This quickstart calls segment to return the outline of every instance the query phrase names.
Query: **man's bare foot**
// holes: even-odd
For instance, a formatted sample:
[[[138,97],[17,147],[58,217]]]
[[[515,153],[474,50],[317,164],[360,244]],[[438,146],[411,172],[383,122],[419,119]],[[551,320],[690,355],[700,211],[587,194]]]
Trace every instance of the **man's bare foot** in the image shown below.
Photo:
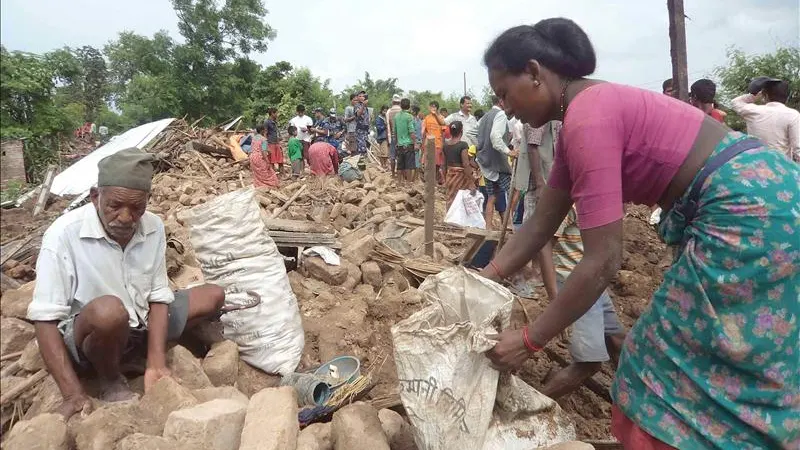
[[[122,375],[117,380],[105,382],[102,388],[99,396],[100,400],[107,402],[116,402],[125,401],[133,399],[136,395],[130,388],[126,380]]]

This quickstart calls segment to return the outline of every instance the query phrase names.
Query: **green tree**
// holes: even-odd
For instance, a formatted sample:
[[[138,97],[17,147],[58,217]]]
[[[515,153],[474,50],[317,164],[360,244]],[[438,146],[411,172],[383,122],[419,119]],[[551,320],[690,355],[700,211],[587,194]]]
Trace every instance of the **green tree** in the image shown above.
[[[54,101],[55,81],[55,72],[46,59],[36,55],[20,52],[9,52],[0,45],[0,138],[25,138],[24,154],[29,181],[37,181],[48,164],[58,161],[58,143],[64,135],[69,136],[74,128],[80,125],[84,114],[83,105],[72,103],[57,107]]]
[[[796,47],[782,47],[772,53],[759,55],[748,55],[738,49],[733,48],[728,51],[728,64],[716,68],[714,73],[719,81],[718,97],[724,105],[729,105],[730,100],[746,92],[750,81],[757,76],[767,76],[787,80],[793,92],[786,105],[795,109],[800,109],[800,96],[797,92],[800,88],[800,49]],[[735,129],[743,130],[745,126],[741,118],[731,111],[726,122]]]
[[[116,99],[124,94],[128,85],[136,75],[164,76],[172,73],[172,53],[175,47],[175,43],[166,31],[159,31],[150,38],[126,31],[119,34],[117,40],[111,42],[104,47],[104,53],[108,60],[109,73],[112,86],[112,93]]]
[[[99,50],[89,45],[76,49],[65,47],[46,54],[45,59],[53,73],[56,89],[55,101],[57,106],[65,106],[71,104],[79,104],[83,106],[82,120],[94,123],[100,110],[105,106],[109,91],[109,76],[105,60]]]

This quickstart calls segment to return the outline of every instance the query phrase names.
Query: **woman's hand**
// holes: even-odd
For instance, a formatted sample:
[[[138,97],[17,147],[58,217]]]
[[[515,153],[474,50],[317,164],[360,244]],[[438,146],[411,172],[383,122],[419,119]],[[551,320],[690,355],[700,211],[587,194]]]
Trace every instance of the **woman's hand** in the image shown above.
[[[531,355],[524,342],[523,336],[523,332],[520,328],[519,330],[505,330],[496,336],[497,344],[485,354],[491,360],[493,367],[500,371],[513,371],[518,370]]]

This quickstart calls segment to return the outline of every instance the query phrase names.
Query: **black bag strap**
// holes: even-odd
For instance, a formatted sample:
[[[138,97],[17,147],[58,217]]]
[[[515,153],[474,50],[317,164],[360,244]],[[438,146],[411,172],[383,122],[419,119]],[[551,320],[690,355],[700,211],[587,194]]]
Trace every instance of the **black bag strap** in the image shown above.
[[[736,143],[726,148],[709,160],[707,162],[692,184],[686,202],[678,205],[676,212],[682,215],[687,225],[692,221],[697,212],[700,193],[706,179],[719,168],[733,158],[743,152],[760,147],[763,145],[759,140],[752,138],[747,138]]]

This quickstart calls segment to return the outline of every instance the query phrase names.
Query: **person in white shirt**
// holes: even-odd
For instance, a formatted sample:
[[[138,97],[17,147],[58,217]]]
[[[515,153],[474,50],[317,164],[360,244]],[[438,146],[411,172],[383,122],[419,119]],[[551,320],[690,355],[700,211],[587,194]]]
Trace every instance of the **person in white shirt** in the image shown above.
[[[463,126],[463,132],[461,140],[465,142],[469,145],[473,145],[477,146],[477,139],[478,121],[476,117],[471,114],[472,106],[472,99],[468,96],[463,96],[460,100],[460,110],[453,113],[446,117],[445,122],[448,125],[455,121],[461,121]]]
[[[91,407],[91,402],[78,379],[78,370],[94,369],[101,382],[101,401],[126,401],[134,396],[120,370],[121,362],[146,351],[147,364],[144,376],[144,387],[147,392],[160,378],[171,375],[166,363],[166,344],[203,319],[221,312],[225,298],[223,288],[213,285],[204,285],[190,290],[173,293],[169,286],[165,259],[166,241],[164,225],[156,215],[146,211],[153,171],[152,155],[132,147],[107,157],[99,162],[98,187],[91,190],[91,203],[58,218],[44,234],[37,262],[37,282],[27,316],[34,323],[40,352],[47,368],[61,391],[63,401],[58,410],[67,419],[75,413]]]
[[[392,105],[388,110],[386,114],[387,126],[387,137],[390,149],[389,156],[389,162],[391,169],[392,176],[396,176],[396,133],[394,121],[395,116],[402,110],[400,104],[402,97],[398,94],[394,94],[392,97]]]
[[[505,212],[507,205],[507,195],[511,186],[512,169],[509,163],[509,157],[514,158],[518,157],[519,151],[509,147],[510,140],[507,116],[503,109],[501,100],[496,96],[492,96],[493,107],[482,119],[478,127],[477,136],[477,154],[476,159],[485,181],[485,188],[487,199],[484,213],[488,229],[493,229],[493,214],[495,210],[501,215]]]
[[[290,120],[289,124],[296,127],[298,131],[297,137],[302,143],[303,148],[302,151],[303,160],[306,165],[309,164],[307,160],[309,147],[310,147],[312,139],[312,134],[311,129],[314,122],[310,117],[305,115],[305,106],[301,104],[296,107],[296,113],[297,115]]]
[[[785,153],[788,158],[800,163],[800,112],[785,105],[790,93],[789,85],[786,81],[765,77],[760,77],[755,79],[750,83],[749,92],[732,100],[732,109],[743,118],[747,125],[747,133],[760,139],[767,144]],[[760,98],[764,101],[763,105],[755,104]]]

